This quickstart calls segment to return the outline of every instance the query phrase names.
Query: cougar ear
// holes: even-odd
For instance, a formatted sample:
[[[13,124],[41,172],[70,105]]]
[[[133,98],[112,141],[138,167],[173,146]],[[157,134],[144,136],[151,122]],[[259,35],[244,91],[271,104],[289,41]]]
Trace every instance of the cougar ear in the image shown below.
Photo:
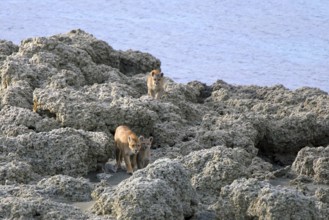
[[[142,135],[138,138],[142,143],[144,141],[144,137]]]
[[[153,137],[150,137],[149,140],[151,143],[153,141]]]
[[[160,76],[163,77],[164,75],[165,74],[161,72]]]
[[[155,75],[155,71],[153,69],[151,72],[152,77],[153,76]]]

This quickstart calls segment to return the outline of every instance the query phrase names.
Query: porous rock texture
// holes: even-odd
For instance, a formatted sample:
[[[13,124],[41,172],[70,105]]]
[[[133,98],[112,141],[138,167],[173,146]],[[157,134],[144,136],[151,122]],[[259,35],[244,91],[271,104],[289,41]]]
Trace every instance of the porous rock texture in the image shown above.
[[[298,174],[301,175],[305,175],[310,177],[315,180],[314,181],[318,183],[329,184],[329,146],[325,147],[327,148],[322,147],[314,148],[306,147],[299,151],[297,156],[296,159],[292,165],[292,169]]]
[[[315,88],[301,88],[293,91],[279,85],[269,87],[232,85],[220,80],[209,86],[196,81],[181,85],[165,76],[165,94],[159,101],[147,96],[146,75],[153,69],[162,67],[160,61],[150,54],[131,50],[118,52],[106,43],[81,30],[73,30],[67,33],[46,37],[29,38],[16,45],[9,41],[0,40],[0,193],[0,218],[11,219],[135,219],[325,219],[328,214],[329,167],[328,163],[329,125],[329,97],[327,93]],[[154,138],[150,164],[117,185],[119,173],[102,173],[101,168],[114,159],[114,146],[113,135],[116,127],[123,124],[129,126],[136,134]],[[94,199],[95,203],[90,210],[80,210],[71,203],[87,201]],[[99,184],[95,180],[82,178],[91,173],[98,177],[104,176]]]
[[[118,219],[182,219],[190,217],[195,213],[197,205],[196,194],[191,185],[188,174],[181,164],[166,158],[164,159],[159,159],[149,166],[142,170],[135,172],[132,177],[122,182],[115,188],[107,188],[98,198],[93,208],[94,211],[99,214],[112,214]]]

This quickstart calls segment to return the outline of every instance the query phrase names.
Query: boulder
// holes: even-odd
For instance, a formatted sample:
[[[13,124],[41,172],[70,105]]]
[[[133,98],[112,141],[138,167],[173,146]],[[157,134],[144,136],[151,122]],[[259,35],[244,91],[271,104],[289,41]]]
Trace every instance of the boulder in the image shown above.
[[[91,183],[87,180],[82,178],[74,178],[69,176],[61,175],[56,175],[49,178],[45,178],[41,180],[37,183],[37,187],[42,189],[42,194],[47,196],[49,198],[54,198],[58,200],[60,199],[72,202],[76,202],[91,201],[91,193],[93,188]]]
[[[34,181],[40,178],[40,176],[36,174],[33,170],[31,165],[25,162],[23,162],[14,160],[10,162],[1,162],[0,165],[0,183],[1,185],[22,184],[26,184],[32,181]]]
[[[191,181],[192,185],[196,190],[202,197],[204,199],[208,197],[218,196],[221,190],[221,188],[232,183],[236,179],[243,177],[247,177],[249,175],[248,171],[248,167],[252,161],[252,156],[243,149],[239,148],[230,149],[223,146],[218,146],[213,148],[192,152],[188,155],[183,157],[180,161],[184,166],[184,167],[190,171],[191,175]]]
[[[87,132],[70,128],[63,129],[56,129],[49,132],[31,133],[23,134],[16,137],[0,137],[0,141],[2,144],[2,154],[9,156],[11,155],[15,158],[26,162],[31,165],[32,172],[42,175],[48,175],[63,174],[75,176],[87,174],[88,171],[95,170],[98,162],[105,161],[111,156],[112,151],[109,138],[104,133],[98,132]]]
[[[329,184],[329,146],[325,147],[318,147],[316,148],[306,147],[299,151],[297,156],[293,164],[292,165],[292,170],[294,171],[299,175],[305,175],[311,177],[316,183]]]
[[[302,193],[293,189],[282,188],[281,186],[275,187],[272,186],[268,183],[254,179],[243,179],[235,180],[232,184],[222,188],[221,199],[215,204],[211,208],[215,210],[219,218],[230,219],[250,219],[254,218],[261,219],[326,219],[329,210],[324,203],[318,202],[312,197],[303,195]]]
[[[11,197],[7,197],[0,200],[0,214],[1,218],[6,219],[83,219],[87,220],[88,219],[92,219],[91,216],[85,213],[81,210],[76,207],[67,204],[54,202],[46,199],[40,198],[23,198]]]
[[[196,194],[191,185],[188,174],[181,164],[175,161],[168,159],[160,159],[149,165],[144,169],[134,172],[133,176],[123,181],[116,188],[110,187],[106,188],[99,196],[99,198],[93,207],[93,211],[99,214],[110,214],[114,216],[118,219],[183,219],[193,216],[197,206]]]

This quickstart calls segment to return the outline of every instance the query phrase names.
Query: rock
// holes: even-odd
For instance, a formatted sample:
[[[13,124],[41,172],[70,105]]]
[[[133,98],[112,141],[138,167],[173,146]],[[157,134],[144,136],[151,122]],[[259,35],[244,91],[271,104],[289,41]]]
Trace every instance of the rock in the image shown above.
[[[30,164],[33,171],[34,172],[41,175],[49,175],[62,174],[75,176],[80,175],[85,175],[89,171],[96,169],[97,163],[99,161],[106,161],[111,155],[111,150],[108,137],[104,133],[96,132],[85,132],[69,128],[57,129],[49,132],[29,133],[10,138],[0,137],[0,141],[3,145],[2,152],[4,155],[15,154],[17,158]]]
[[[170,188],[166,182],[160,179],[152,179],[154,180],[139,178],[135,178],[127,182],[123,187],[121,183],[115,192],[112,188],[106,193],[101,196],[100,201],[97,201],[93,208],[97,214],[113,214],[118,219],[184,219],[182,207],[178,198],[175,194],[174,190]]]
[[[313,197],[305,196],[298,191],[279,187],[273,187],[269,184],[265,182],[261,182],[254,179],[240,179],[233,182],[230,186],[226,186],[223,188],[221,193],[222,199],[211,207],[217,211],[217,216],[227,219],[249,219],[253,218],[262,219],[325,219],[329,210],[328,208],[322,209],[323,205],[315,201]]]
[[[0,54],[6,56],[8,56],[18,51],[19,47],[16,45],[11,41],[4,40],[0,40]]]
[[[149,165],[145,168],[134,173],[132,177],[122,182],[115,188],[108,188],[102,193],[96,203],[93,207],[93,211],[99,214],[112,214],[118,219],[182,219],[193,216],[197,205],[195,194],[195,192],[192,188],[186,171],[180,163],[166,159],[160,159]]]
[[[8,56],[18,51],[18,46],[14,44],[13,43],[13,42],[5,40],[0,40],[0,67],[2,63],[7,57]]]
[[[18,184],[16,183],[22,184],[26,184],[32,181],[34,181],[40,178],[37,174],[33,172],[31,165],[25,162],[15,161],[16,160],[9,162],[10,163],[4,162],[0,163],[0,184],[3,185],[7,184],[5,185]]]
[[[0,204],[0,216],[4,219],[67,219],[71,218],[78,219],[90,219],[90,216],[79,209],[70,205],[59,203],[44,199],[40,198],[25,198],[7,197],[1,199]]]
[[[252,161],[248,168],[248,172],[250,175],[250,177],[255,178],[260,180],[264,180],[269,175],[267,174],[273,171],[273,165],[270,163],[265,161],[259,157],[254,157],[252,160]],[[272,175],[275,176],[275,174]]]
[[[324,203],[329,203],[329,188],[325,188],[319,187],[321,188],[316,189],[315,193],[315,197],[320,201]]]
[[[321,147],[314,148],[308,147],[306,147],[299,151],[299,152],[293,164],[292,165],[292,170],[296,172],[299,175],[306,175],[314,179],[314,181],[318,183],[329,184],[329,146],[325,147],[327,148]]]
[[[22,41],[19,47],[7,41],[0,41],[0,195],[9,201],[2,216],[13,219],[11,210],[16,210],[22,217],[26,206],[26,216],[31,217],[36,213],[43,218],[50,218],[47,213],[58,213],[54,217],[66,219],[100,218],[74,210],[67,214],[60,213],[72,207],[58,203],[70,200],[88,200],[91,188],[81,177],[92,171],[92,181],[102,180],[91,194],[96,201],[93,211],[99,214],[110,213],[105,218],[123,218],[184,219],[225,219],[276,218],[281,211],[298,219],[299,213],[293,215],[291,210],[296,210],[307,217],[322,218],[328,213],[327,192],[329,166],[327,148],[321,147],[329,144],[329,126],[328,93],[315,88],[302,88],[292,91],[279,84],[269,87],[232,85],[220,80],[211,85],[195,82],[180,84],[166,77],[165,93],[161,100],[154,100],[147,95],[146,76],[152,69],[160,68],[160,61],[151,55],[137,51],[117,51],[105,42],[81,30],[74,30],[68,33],[45,37],[30,38]],[[98,173],[101,164],[114,159],[113,151],[114,147],[113,136],[116,127],[123,124],[128,125],[136,134],[154,138],[151,163],[117,186],[119,182],[126,178],[122,173]],[[282,205],[283,200],[292,201],[287,206],[287,213]],[[285,177],[285,183],[280,188],[272,186],[280,182]],[[270,179],[271,185],[262,180]],[[106,172],[115,170],[109,167]],[[309,201],[310,207],[304,206]]]
[[[44,132],[59,128],[59,124],[52,118],[43,118],[39,115],[25,108],[21,108],[13,106],[4,106],[0,112],[0,120],[2,123],[0,133],[5,136],[13,136],[15,137],[19,135],[29,133],[40,132],[44,131]]]
[[[90,201],[91,199],[91,193],[93,188],[91,184],[87,180],[82,178],[78,178],[78,179],[63,175],[56,175],[49,178],[45,178],[38,182],[37,186],[43,188],[42,194],[46,194],[50,197],[58,199],[64,199],[71,202],[75,202]]]
[[[218,146],[212,148],[193,152],[186,156],[181,159],[181,163],[190,171],[192,176],[191,179],[192,185],[203,198],[212,197],[218,195],[220,192],[221,188],[232,183],[236,179],[248,176],[248,167],[252,161],[252,156],[243,149],[238,148],[232,149],[227,148],[223,146]]]
[[[243,148],[250,153],[256,156],[258,151],[256,144],[263,135],[261,129],[259,128],[261,123],[263,123],[264,119],[254,116],[247,116],[242,114],[236,115],[238,114],[229,115],[231,114],[221,115],[214,112],[204,114],[201,125],[198,131],[196,137],[199,142],[204,148],[208,148],[220,145],[224,145],[232,148],[237,147]]]

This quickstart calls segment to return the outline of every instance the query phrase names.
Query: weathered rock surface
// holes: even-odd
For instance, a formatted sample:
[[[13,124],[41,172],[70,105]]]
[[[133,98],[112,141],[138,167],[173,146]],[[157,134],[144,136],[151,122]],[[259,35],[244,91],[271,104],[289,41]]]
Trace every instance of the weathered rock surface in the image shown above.
[[[0,185],[0,194],[1,198],[0,205],[0,215],[1,219],[111,219],[107,216],[96,216],[90,213],[86,213],[71,204],[73,202],[89,200],[90,195],[92,188],[90,183],[84,179],[80,178],[76,179],[68,176],[60,175],[41,180],[37,185],[32,185],[28,184],[24,185]]]
[[[70,128],[63,128],[59,129],[56,129],[49,132],[43,132],[37,133],[33,132],[12,137],[0,137],[1,149],[4,160],[19,160],[31,165],[32,172],[42,175],[49,175],[62,174],[75,176],[87,174],[88,171],[95,170],[97,165],[97,162],[106,161],[111,154],[109,146],[109,138],[104,133],[96,132],[87,132]]]
[[[196,194],[191,185],[188,174],[180,163],[167,159],[160,159],[146,167],[145,169],[135,172],[132,177],[122,182],[115,188],[109,187],[101,193],[93,208],[94,211],[99,214],[113,214],[118,219],[182,219],[193,216],[197,206]]]
[[[329,97],[326,92],[313,88],[303,88],[292,91],[280,85],[269,87],[231,85],[220,80],[212,85],[206,85],[200,82],[191,82],[186,85],[176,83],[166,77],[165,94],[161,100],[153,100],[147,96],[146,77],[150,70],[162,67],[158,59],[149,54],[136,51],[117,51],[106,43],[81,30],[74,30],[69,33],[23,40],[19,46],[4,40],[0,41],[0,185],[1,202],[0,217],[12,219],[20,217],[46,219],[102,219],[136,219],[140,218],[159,219],[280,219],[299,219],[303,218],[324,219],[328,214],[329,162],[328,158],[329,130]],[[101,168],[109,158],[113,159],[114,142],[113,136],[116,126],[126,124],[139,135],[154,136],[151,161],[149,165],[118,185],[120,173],[102,173]],[[73,208],[64,202],[87,201],[92,199],[97,200],[93,209],[99,216]],[[94,172],[94,179],[80,179],[90,171]],[[96,177],[103,181],[96,186],[92,181],[98,181]]]
[[[305,196],[301,192],[294,190],[271,186],[269,183],[255,180],[257,179],[245,179],[235,180],[232,184],[222,188],[221,199],[212,208],[219,214],[217,215],[224,219],[250,219],[254,218],[259,219],[326,219],[328,215],[329,209],[328,205],[317,201],[312,197]]]
[[[38,182],[37,186],[43,188],[43,193],[49,195],[49,197],[52,197],[57,199],[62,198],[68,201],[75,202],[90,201],[91,199],[91,193],[93,188],[91,183],[86,180],[81,178],[77,179],[73,178],[69,176],[60,175],[56,175],[49,178],[42,179],[42,180]]]
[[[248,176],[248,167],[252,161],[252,156],[243,149],[239,148],[231,149],[223,146],[219,146],[210,149],[198,151],[193,152],[186,156],[181,160],[182,164],[190,171],[192,176],[191,179],[192,185],[200,194],[204,194],[204,196],[209,196],[219,194],[221,188],[232,183],[236,179]]]
[[[329,185],[329,146],[325,148],[323,147],[313,148],[307,147],[303,148],[298,154],[293,164],[292,165],[292,170],[294,170],[297,174],[301,175],[305,175],[311,177],[315,182]]]

